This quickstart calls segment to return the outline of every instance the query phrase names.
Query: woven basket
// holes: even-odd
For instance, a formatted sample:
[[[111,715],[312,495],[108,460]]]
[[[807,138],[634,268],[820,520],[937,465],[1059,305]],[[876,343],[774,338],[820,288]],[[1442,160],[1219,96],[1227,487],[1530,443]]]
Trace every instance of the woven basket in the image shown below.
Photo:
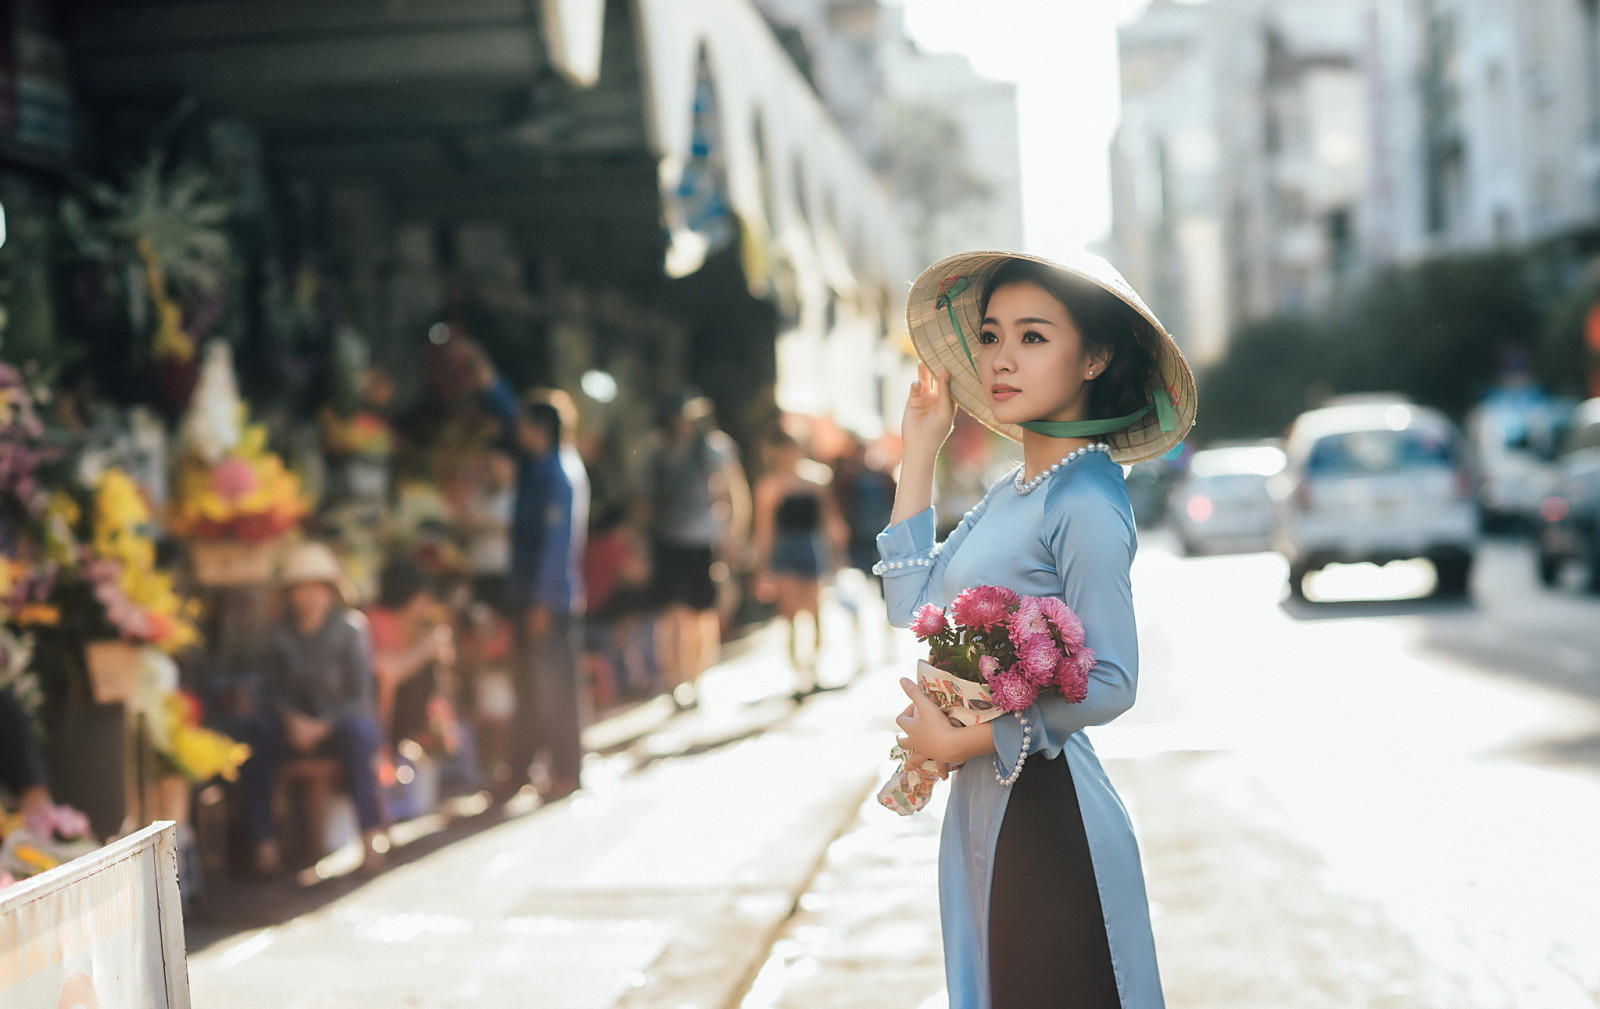
[[[190,543],[190,558],[195,582],[203,586],[218,587],[253,585],[269,582],[274,575],[279,555],[278,541],[249,542],[228,540],[201,540]]]
[[[89,642],[85,646],[85,662],[89,675],[92,695],[96,703],[104,704],[123,703],[132,699],[137,691],[142,663],[144,647],[119,640]]]

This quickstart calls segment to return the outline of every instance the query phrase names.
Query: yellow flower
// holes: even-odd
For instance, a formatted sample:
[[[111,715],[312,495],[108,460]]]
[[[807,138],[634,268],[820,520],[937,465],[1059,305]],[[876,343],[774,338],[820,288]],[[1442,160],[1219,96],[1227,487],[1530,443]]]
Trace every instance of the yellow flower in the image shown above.
[[[30,603],[21,607],[16,617],[17,624],[22,627],[33,626],[55,626],[60,621],[60,612],[58,607],[48,604]]]
[[[167,755],[190,780],[201,781],[220,776],[229,781],[237,780],[239,767],[250,757],[250,747],[216,731],[186,724],[174,725],[171,732],[171,752]]]

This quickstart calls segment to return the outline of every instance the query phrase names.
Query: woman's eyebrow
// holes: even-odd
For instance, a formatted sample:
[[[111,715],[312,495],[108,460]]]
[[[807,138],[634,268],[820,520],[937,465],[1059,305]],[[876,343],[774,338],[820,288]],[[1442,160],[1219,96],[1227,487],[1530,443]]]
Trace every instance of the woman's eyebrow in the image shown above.
[[[1051,320],[1040,318],[1030,317],[1026,317],[1015,320],[1015,324],[1040,324],[1052,326],[1058,325]],[[999,321],[992,317],[988,317],[983,320],[983,325],[998,325]]]

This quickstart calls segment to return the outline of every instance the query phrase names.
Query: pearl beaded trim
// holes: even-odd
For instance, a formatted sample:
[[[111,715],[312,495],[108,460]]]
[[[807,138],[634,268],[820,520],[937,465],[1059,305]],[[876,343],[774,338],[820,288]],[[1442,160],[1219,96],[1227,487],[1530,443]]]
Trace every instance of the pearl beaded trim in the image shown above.
[[[873,574],[881,576],[893,571],[923,567],[931,567],[936,559],[932,556],[911,558],[903,560],[889,561],[879,561],[874,564],[871,570]]]
[[[996,761],[995,779],[1000,785],[1009,787],[1014,784],[1021,774],[1025,761],[1030,751],[1031,741],[1031,727],[1026,716],[1018,711],[1017,716],[1022,729],[1022,735],[1019,755],[1010,773],[1004,776],[999,773],[999,761],[997,756]]]
[[[1017,493],[1023,495],[1030,493],[1052,475],[1066,465],[1081,457],[1094,452],[1109,452],[1109,445],[1103,441],[1087,445],[1075,450],[1043,470],[1030,480],[1024,482],[1022,478],[1025,467],[1019,467],[1014,478],[1014,486]]]

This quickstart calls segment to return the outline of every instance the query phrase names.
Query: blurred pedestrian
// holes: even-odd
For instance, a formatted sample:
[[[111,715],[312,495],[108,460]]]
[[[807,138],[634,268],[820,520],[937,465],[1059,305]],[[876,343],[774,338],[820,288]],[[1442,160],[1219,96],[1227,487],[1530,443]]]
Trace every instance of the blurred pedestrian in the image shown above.
[[[264,660],[266,710],[249,739],[253,753],[242,769],[247,808],[246,824],[259,872],[273,872],[281,866],[279,846],[273,832],[272,809],[277,772],[285,758],[318,754],[336,759],[355,806],[363,840],[363,868],[370,870],[381,867],[387,844],[382,835],[383,815],[375,764],[382,738],[375,702],[371,638],[365,616],[347,605],[347,583],[337,558],[325,544],[310,542],[298,545],[286,557],[280,577],[287,603],[284,619],[269,633]]]
[[[674,700],[681,708],[695,704],[698,676],[718,660],[721,641],[721,622],[718,610],[718,574],[726,580],[745,552],[750,520],[750,491],[734,440],[716,427],[709,399],[690,396],[675,403],[662,420],[661,441],[649,464],[648,482],[652,567],[658,604],[662,607],[657,629],[660,664]]]
[[[456,660],[453,628],[444,616],[433,578],[421,566],[403,556],[388,561],[380,573],[377,603],[366,609],[373,644],[379,720],[391,749],[403,739],[422,741],[431,735],[432,700],[448,690],[448,672]]]
[[[885,528],[892,513],[896,485],[881,457],[870,451],[862,439],[853,435],[848,440],[847,451],[834,462],[834,498],[848,530],[846,557],[848,565],[869,575],[878,558],[875,536]]]
[[[510,742],[510,779],[503,792],[526,783],[535,757],[543,750],[548,762],[540,790],[547,802],[564,797],[579,789],[582,754],[581,731],[588,716],[588,697],[580,682],[583,600],[581,569],[588,524],[589,482],[575,445],[576,413],[568,396],[556,389],[533,394],[520,403],[480,348],[471,343],[469,349],[487,405],[502,426],[504,446],[517,461],[507,599],[518,623],[519,647],[513,675],[518,701]]]
[[[779,616],[787,623],[789,654],[798,679],[794,697],[797,701],[818,690],[817,665],[823,643],[820,600],[822,579],[833,569],[833,557],[844,548],[848,535],[829,486],[819,479],[827,468],[809,461],[796,439],[779,429],[766,442],[768,469],[756,482],[754,493],[754,534],[758,595],[775,604]],[[799,639],[799,619],[804,616],[812,629],[810,647],[802,654]]]
[[[603,696],[611,702],[644,694],[649,688],[649,660],[639,642],[650,638],[643,618],[652,607],[650,587],[651,574],[648,548],[626,505],[614,505],[604,510],[593,523],[584,558],[584,579],[586,591],[586,646],[591,669],[595,670],[597,698]]]
[[[894,623],[904,627],[923,604],[946,605],[963,591],[985,584],[1062,601],[1080,617],[1095,662],[1083,700],[1073,704],[1051,690],[1021,711],[970,727],[955,726],[914,681],[900,681],[912,704],[898,717],[902,748],[958,770],[946,810],[940,857],[941,912],[950,1009],[1031,1009],[1044,1004],[1100,1009],[1159,1009],[1163,1001],[1138,850],[1126,812],[1081,729],[1115,719],[1135,700],[1138,652],[1130,576],[1135,527],[1120,464],[1160,456],[1181,442],[1194,419],[1194,380],[1176,345],[1110,265],[1091,258],[1075,269],[1000,253],[972,253],[935,263],[913,285],[908,310],[914,344],[923,361],[904,410],[901,478],[890,526],[879,539],[886,594]],[[1022,443],[1023,464],[993,487],[942,544],[935,543],[932,501],[934,464],[952,430],[956,402],[981,423]]]
[[[498,612],[506,612],[505,590],[511,564],[510,536],[514,505],[515,461],[508,453],[497,448],[487,450],[473,469],[473,478],[456,518],[456,526],[465,538],[467,560],[474,598],[491,606]]]
[[[882,605],[881,582],[871,571],[877,560],[876,535],[886,527],[893,508],[895,484],[880,453],[870,451],[864,441],[851,434],[844,453],[834,460],[834,500],[848,530],[844,569],[838,575],[834,597],[850,616],[854,626],[854,659],[857,672],[864,671],[875,656],[883,654],[888,627]]]

